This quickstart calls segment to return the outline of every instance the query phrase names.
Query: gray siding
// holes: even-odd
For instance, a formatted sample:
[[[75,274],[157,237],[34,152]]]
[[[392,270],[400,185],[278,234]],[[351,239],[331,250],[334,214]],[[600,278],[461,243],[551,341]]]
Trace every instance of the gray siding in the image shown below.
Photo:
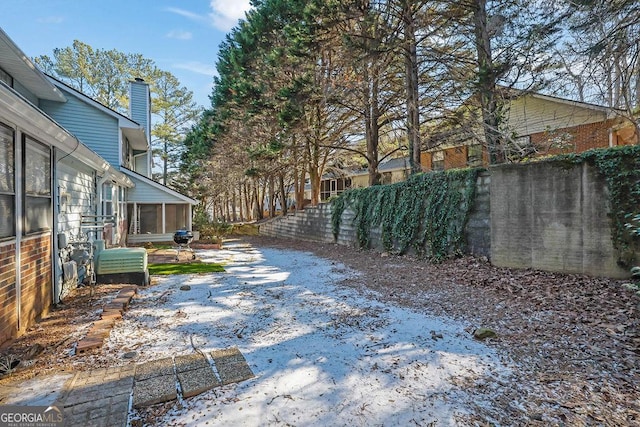
[[[128,190],[127,199],[128,202],[147,203],[172,203],[185,204],[184,200],[178,198],[164,190],[146,182],[131,177],[135,184],[135,187]]]
[[[78,160],[68,157],[60,161],[57,166],[57,184],[61,195],[66,195],[67,200],[66,207],[66,212],[59,212],[58,218],[59,232],[65,232],[70,239],[76,236],[80,230],[80,222],[82,214],[92,214],[91,202],[95,192],[94,185],[93,171]]]
[[[130,118],[145,128],[148,135],[150,131],[150,99],[149,86],[143,82],[131,82],[130,89]]]
[[[40,107],[57,122],[81,140],[87,146],[113,165],[119,165],[119,127],[117,119],[81,101],[73,95],[65,91],[68,102],[62,103],[47,101],[42,101]]]

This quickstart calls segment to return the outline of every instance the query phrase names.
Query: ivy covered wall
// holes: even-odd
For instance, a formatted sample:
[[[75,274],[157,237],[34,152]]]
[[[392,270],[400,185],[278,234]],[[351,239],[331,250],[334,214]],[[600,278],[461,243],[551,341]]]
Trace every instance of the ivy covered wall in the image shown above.
[[[464,253],[466,249],[465,228],[473,205],[479,169],[467,169],[421,174],[410,177],[407,181],[390,185],[378,186],[349,190],[333,201],[332,220],[332,228],[335,239],[339,240],[345,209],[350,208],[353,212],[352,225],[355,229],[358,248],[368,248],[377,246],[392,253],[403,254],[409,251],[423,255],[435,260],[440,260],[450,255]],[[372,238],[376,233],[379,237],[379,244]]]
[[[328,204],[271,220],[260,225],[260,234],[295,238],[389,251],[395,253],[416,252],[436,261],[460,253],[487,256],[495,265],[614,277],[629,277],[629,268],[640,264],[638,245],[640,238],[640,145],[604,150],[595,150],[575,155],[566,155],[530,163],[496,166],[487,170],[462,170],[418,175],[403,183],[348,191]]]

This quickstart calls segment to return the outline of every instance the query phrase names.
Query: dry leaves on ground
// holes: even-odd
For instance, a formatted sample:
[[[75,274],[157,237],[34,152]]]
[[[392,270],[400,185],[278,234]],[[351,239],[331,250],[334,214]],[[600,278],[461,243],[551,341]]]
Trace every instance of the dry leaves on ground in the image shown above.
[[[268,246],[308,251],[361,273],[341,283],[367,293],[374,292],[378,298],[425,313],[450,317],[467,322],[469,334],[477,327],[488,327],[497,332],[498,338],[487,342],[523,367],[510,385],[491,378],[480,379],[466,386],[497,396],[494,408],[476,407],[470,420],[482,425],[491,422],[509,425],[516,419],[527,425],[547,425],[541,419],[554,420],[554,425],[591,426],[640,425],[640,301],[634,293],[624,288],[621,281],[576,275],[567,275],[528,270],[497,268],[484,261],[470,257],[449,260],[437,265],[411,256],[397,257],[335,245],[280,239],[254,237],[247,240],[256,246]],[[0,378],[0,384],[50,372],[105,366],[114,363],[114,356],[102,353],[74,355],[74,342],[84,335],[106,301],[115,296],[119,286],[96,286],[94,297],[89,297],[87,288],[78,289],[44,321],[36,325],[25,335],[0,349],[0,357],[11,355],[22,358],[38,344],[44,350],[31,361],[26,361],[11,378]]]
[[[555,419],[557,425],[640,425],[640,297],[623,287],[623,281],[529,270],[498,268],[485,261],[470,257],[454,259],[435,265],[412,256],[393,256],[341,246],[283,239],[258,238],[255,244],[310,251],[319,256],[337,261],[361,273],[357,278],[345,281],[343,285],[377,293],[379,298],[426,313],[451,317],[469,323],[469,334],[477,327],[488,327],[498,332],[498,338],[489,342],[523,367],[512,384],[502,384],[489,378],[468,386],[480,388],[479,392],[496,393],[502,413],[490,413],[486,408],[476,407],[477,422],[493,421],[508,425],[515,420],[527,419],[533,425],[545,425],[538,419]]]

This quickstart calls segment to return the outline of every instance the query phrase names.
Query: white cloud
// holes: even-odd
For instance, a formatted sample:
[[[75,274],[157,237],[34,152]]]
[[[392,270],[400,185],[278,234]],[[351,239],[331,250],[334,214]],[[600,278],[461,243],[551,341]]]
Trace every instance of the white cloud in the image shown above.
[[[168,38],[169,38],[181,40],[188,40],[192,39],[192,33],[187,31],[177,30],[173,30],[166,34],[167,39]]]
[[[207,64],[195,61],[180,63],[174,65],[175,68],[183,69],[199,74],[207,75],[208,76],[212,76],[216,74],[216,70],[214,66]]]
[[[203,21],[206,19],[200,15],[197,14],[186,10],[177,8],[170,7],[165,9],[168,11],[177,14],[195,21]]]
[[[249,0],[237,0],[233,1],[225,0],[211,0],[210,3],[211,10],[210,17],[214,26],[223,31],[228,31],[236,25],[239,19],[245,18],[245,12],[251,8]]]

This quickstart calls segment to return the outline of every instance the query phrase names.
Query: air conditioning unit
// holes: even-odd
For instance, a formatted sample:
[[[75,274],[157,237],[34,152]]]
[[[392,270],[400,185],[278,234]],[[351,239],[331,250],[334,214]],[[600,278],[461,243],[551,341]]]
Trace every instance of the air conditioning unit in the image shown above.
[[[125,283],[143,285],[149,285],[148,258],[145,248],[113,248],[99,251],[96,257],[96,277],[97,283]]]

